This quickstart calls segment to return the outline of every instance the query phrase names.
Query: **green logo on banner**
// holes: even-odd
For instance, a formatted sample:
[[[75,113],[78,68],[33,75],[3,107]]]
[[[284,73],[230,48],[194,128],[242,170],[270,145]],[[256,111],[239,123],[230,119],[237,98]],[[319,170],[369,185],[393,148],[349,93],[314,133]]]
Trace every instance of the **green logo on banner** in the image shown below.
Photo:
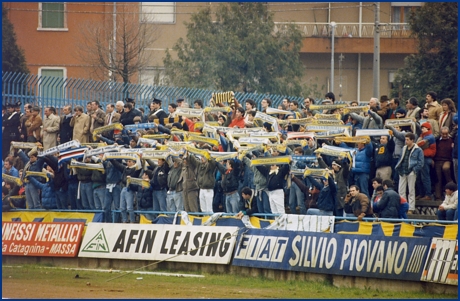
[[[101,229],[86,245],[83,249],[82,252],[87,252],[106,253],[110,253],[108,244],[103,229]]]

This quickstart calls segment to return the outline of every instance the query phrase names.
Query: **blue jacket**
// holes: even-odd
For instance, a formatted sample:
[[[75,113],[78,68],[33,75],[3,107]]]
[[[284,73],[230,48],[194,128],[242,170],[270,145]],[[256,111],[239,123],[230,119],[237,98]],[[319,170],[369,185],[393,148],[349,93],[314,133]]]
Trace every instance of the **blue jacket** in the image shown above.
[[[335,183],[331,176],[328,177],[328,184],[329,184],[326,188],[323,183],[318,182],[312,177],[308,175],[308,179],[320,192],[318,196],[317,202],[318,209],[326,211],[334,211],[336,202],[337,188]]]
[[[140,186],[136,185],[132,185],[132,186],[137,192],[137,198],[139,206],[140,209],[147,210],[153,210],[153,181],[150,181],[150,187],[148,188],[144,188]]]
[[[360,150],[355,148],[356,152],[354,162],[354,167],[352,168],[352,172],[355,173],[370,173],[371,161],[373,154],[373,147],[372,143],[367,143],[364,148]],[[341,144],[340,147],[345,147],[347,146]]]
[[[2,173],[4,173],[11,176],[15,177],[19,177],[19,173],[17,169],[16,169],[13,165],[8,173],[4,167],[2,169]]]
[[[43,157],[38,157],[36,161],[33,164],[32,162],[28,171],[41,172],[43,168],[45,162],[45,158]],[[24,164],[27,164],[30,160],[28,156],[22,151],[19,151],[18,154]]]
[[[413,171],[416,173],[421,170],[424,164],[424,155],[422,149],[415,144],[410,152],[409,165],[408,170],[409,168],[409,173]],[[407,147],[406,145],[402,150],[401,157],[395,167],[395,170],[399,172],[401,168],[401,162],[403,161]]]
[[[122,177],[123,173],[118,169],[109,161],[111,160],[107,160],[103,162],[103,165],[105,169],[106,175],[106,183],[109,184],[115,184],[119,183],[122,179]]]
[[[49,181],[44,184],[39,182],[38,180],[33,177],[27,177],[30,181],[36,188],[41,189],[42,193],[42,204],[43,208],[48,210],[51,209],[57,209],[56,197],[55,192],[53,179],[51,178],[49,174],[48,173]]]

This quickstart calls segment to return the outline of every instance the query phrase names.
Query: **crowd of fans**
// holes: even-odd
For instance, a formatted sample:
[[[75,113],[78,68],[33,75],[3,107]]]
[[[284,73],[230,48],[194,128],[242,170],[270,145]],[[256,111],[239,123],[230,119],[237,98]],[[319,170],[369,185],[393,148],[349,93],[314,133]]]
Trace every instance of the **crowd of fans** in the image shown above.
[[[154,98],[147,113],[135,107],[135,100],[130,98],[102,108],[98,101],[88,102],[87,106],[64,106],[59,117],[55,107],[46,107],[41,116],[41,108],[28,104],[21,113],[21,103],[8,103],[2,110],[3,129],[2,170],[3,177],[2,198],[4,212],[13,208],[79,210],[103,210],[105,222],[138,222],[138,217],[134,211],[145,211],[147,219],[153,219],[161,212],[171,213],[179,211],[211,213],[220,212],[232,213],[239,217],[256,213],[327,215],[358,217],[406,218],[416,212],[416,199],[426,202],[443,201],[437,211],[437,219],[457,220],[458,146],[457,128],[458,116],[454,102],[447,98],[438,102],[436,92],[427,92],[425,105],[420,107],[416,98],[407,99],[405,109],[398,98],[371,98],[366,106],[356,103],[336,104],[334,94],[329,92],[319,105],[311,98],[305,98],[303,103],[286,99],[275,109],[270,98],[262,99],[260,111],[251,98],[240,104],[233,96],[221,102],[214,97],[205,109],[202,100],[194,100],[192,109],[184,98],[168,105],[167,112],[162,109],[162,101]]]

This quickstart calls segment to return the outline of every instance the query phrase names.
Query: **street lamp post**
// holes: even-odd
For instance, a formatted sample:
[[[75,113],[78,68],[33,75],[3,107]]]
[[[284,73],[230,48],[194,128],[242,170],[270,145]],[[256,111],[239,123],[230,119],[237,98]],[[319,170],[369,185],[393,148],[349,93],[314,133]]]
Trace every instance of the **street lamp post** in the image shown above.
[[[336,24],[333,20],[331,23],[330,21],[331,31],[331,38],[332,36],[331,45],[331,72],[330,87],[329,91],[332,92],[333,92],[334,88],[334,40],[335,28]]]

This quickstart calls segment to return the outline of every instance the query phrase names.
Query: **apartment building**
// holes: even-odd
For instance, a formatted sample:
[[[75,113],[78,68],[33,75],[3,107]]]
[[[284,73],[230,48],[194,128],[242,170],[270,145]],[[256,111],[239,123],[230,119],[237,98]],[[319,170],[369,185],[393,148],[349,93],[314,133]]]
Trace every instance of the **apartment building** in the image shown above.
[[[161,82],[165,50],[172,48],[177,39],[186,37],[186,27],[183,23],[190,20],[192,14],[205,7],[217,8],[220,3],[206,2],[76,2],[48,3],[17,2],[7,2],[3,4],[8,10],[8,15],[15,28],[19,45],[24,49],[29,69],[35,74],[77,78],[108,79],[113,75],[109,72],[98,73],[94,62],[81,56],[83,28],[89,34],[102,30],[100,35],[107,52],[114,51],[110,39],[120,39],[120,24],[142,25],[150,32],[153,40],[145,49],[145,58],[149,58],[141,72],[131,78],[131,82],[150,84]],[[410,11],[423,3],[419,2],[381,2],[378,12],[380,39],[380,95],[373,95],[373,76],[374,36],[376,13],[374,2],[294,2],[290,3],[267,2],[268,10],[274,14],[275,26],[274,30],[282,30],[285,23],[292,22],[303,32],[304,40],[300,56],[305,69],[304,83],[315,83],[326,92],[333,89],[337,99],[367,101],[372,97],[390,93],[395,70],[402,67],[405,56],[416,52],[416,40],[410,37],[407,22]],[[334,78],[331,82],[332,28],[334,32]]]

